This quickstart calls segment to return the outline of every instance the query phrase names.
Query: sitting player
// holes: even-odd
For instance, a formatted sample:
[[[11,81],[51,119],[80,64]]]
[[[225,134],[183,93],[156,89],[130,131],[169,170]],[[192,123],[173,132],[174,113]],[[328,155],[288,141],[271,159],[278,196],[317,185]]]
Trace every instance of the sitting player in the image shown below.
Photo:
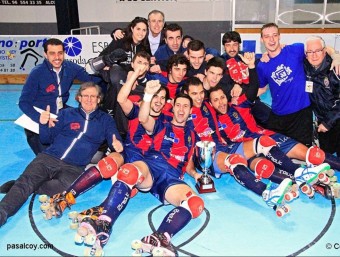
[[[116,180],[116,173],[120,166],[125,162],[132,162],[143,158],[143,154],[148,150],[152,142],[152,140],[138,120],[139,107],[138,102],[139,96],[131,95],[137,84],[139,78],[144,77],[148,69],[150,62],[150,55],[146,53],[140,52],[135,57],[133,63],[134,70],[129,74],[128,79],[119,92],[117,99],[129,121],[129,128],[127,136],[124,142],[124,152],[120,154],[115,152],[111,153],[106,157],[99,161],[97,165],[89,168],[64,192],[53,196],[49,201],[51,204],[46,206],[45,202],[42,206],[50,219],[53,216],[60,217],[65,209],[75,203],[75,198],[104,179],[112,178],[113,182]],[[161,120],[169,120],[173,118],[162,114],[163,108],[169,96],[167,88],[161,87],[157,93],[153,97],[151,101],[151,106],[150,115]],[[97,216],[101,214],[103,204],[88,210],[81,212],[79,216],[79,220],[88,215]],[[42,196],[42,201],[46,201],[46,196]],[[134,190],[132,196],[138,191]]]
[[[103,214],[96,220],[89,218],[84,219],[81,224],[76,237],[81,243],[84,239],[87,243],[87,238],[93,238],[93,247],[96,251],[96,254],[102,253],[102,248],[107,242],[111,233],[113,225],[121,213],[123,212],[129,201],[129,196],[133,188],[137,188],[142,191],[150,192],[162,202],[168,202],[176,207],[166,215],[158,229],[149,236],[144,237],[141,241],[141,247],[144,252],[152,252],[155,248],[159,250],[162,256],[177,256],[176,251],[170,242],[171,238],[188,224],[192,218],[196,218],[201,214],[204,208],[204,203],[182,179],[184,171],[188,170],[187,163],[191,158],[195,141],[194,133],[185,125],[191,109],[192,103],[191,99],[186,95],[180,94],[174,99],[173,118],[171,122],[165,122],[159,119],[156,120],[150,116],[150,102],[154,94],[159,90],[160,86],[159,81],[151,81],[147,83],[145,96],[140,109],[139,118],[146,131],[153,134],[154,143],[149,151],[145,155],[143,160],[124,164],[119,170],[117,176],[117,180],[113,185],[110,191],[105,205]]]

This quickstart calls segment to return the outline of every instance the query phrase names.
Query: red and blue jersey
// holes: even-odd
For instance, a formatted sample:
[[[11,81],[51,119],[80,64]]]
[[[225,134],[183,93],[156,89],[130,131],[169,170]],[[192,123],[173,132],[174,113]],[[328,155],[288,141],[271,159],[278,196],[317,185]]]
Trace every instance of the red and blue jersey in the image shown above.
[[[218,115],[218,127],[221,135],[223,139],[230,143],[237,142],[242,142],[251,140],[260,136],[265,135],[271,136],[276,133],[258,126],[251,112],[251,103],[247,99],[244,93],[238,100],[238,105],[233,105],[229,104],[228,110],[226,114],[222,114]]]
[[[199,139],[200,140],[209,141],[213,141],[217,143],[220,141],[220,134],[218,130],[218,121],[216,117],[216,112],[212,106],[205,100],[200,108],[196,107],[192,107],[192,111],[191,116],[188,122],[189,126],[194,130]]]
[[[125,141],[125,145],[128,146],[133,145],[144,153],[149,150],[150,147],[152,143],[152,139],[146,132],[144,128],[140,123],[138,117],[139,109],[140,109],[138,105],[134,104],[132,109],[128,115],[126,116],[129,120],[128,127],[128,132]],[[164,115],[162,112],[158,117],[153,118],[158,119],[164,122],[164,121],[168,121],[172,119],[172,117]]]
[[[192,156],[194,150],[195,142],[195,135],[193,131],[187,126],[183,127],[174,125],[170,122],[163,122],[162,120],[158,119],[155,124],[153,135],[153,144],[147,154],[157,155],[162,158],[178,172],[178,174],[172,174],[177,177],[182,177],[186,170],[186,166],[188,161]]]
[[[181,82],[177,83],[171,83],[168,78],[168,73],[163,71],[162,73],[158,74],[147,74],[147,79],[150,80],[159,80],[162,85],[166,86],[169,90],[170,98],[173,99],[174,99],[176,95],[180,92],[186,78],[186,76]]]

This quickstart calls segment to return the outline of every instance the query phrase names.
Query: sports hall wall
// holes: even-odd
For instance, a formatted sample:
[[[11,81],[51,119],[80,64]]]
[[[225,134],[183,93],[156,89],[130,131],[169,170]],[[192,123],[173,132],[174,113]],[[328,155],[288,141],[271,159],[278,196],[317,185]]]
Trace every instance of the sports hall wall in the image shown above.
[[[179,0],[175,1],[128,1],[106,0],[95,1],[91,0],[78,0],[78,7],[80,27],[95,26],[100,26],[101,34],[109,34],[113,29],[118,27],[123,28],[136,16],[141,16],[146,17],[149,12],[154,9],[158,9],[163,11],[167,22],[177,22],[182,26],[185,34],[190,33],[191,36],[201,39],[210,47],[219,47],[220,33],[231,29],[230,14],[230,5],[229,1],[192,0],[188,1]],[[12,6],[0,5],[1,10],[0,21],[0,30],[2,35],[58,35],[55,7],[53,5],[47,6]]]
[[[146,16],[153,9],[163,10],[167,23],[175,22],[183,26],[184,33],[192,36],[205,42],[206,46],[213,47],[222,51],[221,36],[227,31],[232,29],[232,19],[236,28],[241,34],[243,41],[242,47],[247,51],[254,51],[258,54],[262,53],[259,31],[260,24],[275,21],[274,13],[277,1],[269,0],[152,0],[102,0],[98,1],[88,0],[62,0],[66,1],[77,1],[80,27],[99,26],[101,31],[101,35],[82,36],[76,35],[72,40],[82,42],[82,51],[75,55],[70,55],[66,52],[66,58],[74,61],[81,65],[87,62],[89,58],[97,57],[99,53],[111,40],[109,35],[114,28],[123,28],[136,16]],[[0,83],[17,84],[24,83],[26,76],[35,65],[43,60],[42,48],[38,43],[52,36],[67,40],[69,35],[58,35],[55,1],[44,1],[0,0]],[[287,44],[304,41],[309,34],[321,34],[327,43],[340,52],[340,0],[327,0],[327,17],[330,21],[326,24],[326,28],[322,28],[318,20],[322,6],[317,0],[280,0],[280,11],[290,15],[280,15],[281,42]],[[44,2],[48,5],[7,5],[3,3],[33,3]],[[309,9],[309,13],[298,11],[295,15],[294,10]],[[294,23],[294,27],[284,24],[288,22]],[[249,29],[243,24],[255,25]],[[299,29],[299,23],[309,23],[309,25],[301,25]]]

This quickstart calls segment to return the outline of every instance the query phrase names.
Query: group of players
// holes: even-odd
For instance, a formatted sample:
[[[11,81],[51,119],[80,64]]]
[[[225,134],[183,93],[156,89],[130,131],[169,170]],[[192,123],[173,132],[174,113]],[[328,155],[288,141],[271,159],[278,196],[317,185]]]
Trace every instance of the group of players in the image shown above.
[[[259,100],[258,93],[263,81],[270,85],[270,80],[291,83],[290,74],[296,72],[295,67],[304,77],[303,62],[298,57],[295,64],[266,78],[269,64],[283,51],[294,51],[288,46],[280,46],[278,27],[272,23],[264,25],[261,31],[261,38],[268,52],[261,61],[257,61],[254,53],[240,53],[241,37],[236,31],[226,32],[222,40],[226,53],[219,57],[218,51],[205,47],[203,41],[192,39],[184,48],[182,28],[176,24],[169,24],[164,28],[164,14],[156,9],[149,13],[148,20],[137,16],[125,30],[114,30],[112,43],[99,56],[88,63],[85,70],[100,77],[109,84],[102,108],[112,116],[117,126],[119,133],[114,128],[104,132],[111,149],[97,164],[91,165],[64,190],[50,197],[43,210],[51,216],[61,217],[65,209],[76,203],[76,198],[104,179],[112,179],[112,186],[105,200],[100,204],[78,214],[79,225],[76,238],[77,242],[93,245],[92,249],[96,254],[102,254],[104,245],[108,242],[114,224],[133,196],[139,192],[149,192],[162,202],[171,204],[175,207],[167,214],[155,232],[142,238],[139,247],[145,252],[159,251],[162,256],[177,256],[176,250],[171,243],[171,238],[188,224],[190,220],[199,217],[204,208],[204,200],[183,180],[186,172],[198,182],[202,176],[195,151],[197,142],[214,142],[216,147],[213,163],[209,169],[209,175],[219,179],[222,174],[229,173],[241,185],[263,198],[266,204],[274,209],[279,217],[289,213],[289,206],[285,203],[299,196],[299,190],[311,197],[318,191],[326,197],[340,196],[333,169],[340,170],[340,159],[330,152],[325,152],[316,146],[311,146],[305,129],[300,141],[300,133],[290,130],[289,122],[294,127],[300,115],[291,116],[289,112],[281,112],[286,125],[278,131],[270,131],[280,115],[273,116],[273,111]],[[100,106],[100,88],[94,84],[81,84],[77,97],[82,109],[91,106],[89,115]],[[57,120],[51,118],[49,106],[40,116],[41,140],[50,143],[56,127],[61,129],[58,123],[64,122],[64,114]],[[291,99],[292,95],[284,96],[280,89],[275,89],[273,99],[274,111],[281,109],[280,99]],[[295,106],[294,113],[302,111],[306,115],[305,104]],[[292,87],[294,93],[308,95],[306,91]],[[292,159],[304,161],[305,165],[296,164]],[[284,67],[284,63],[272,68]],[[121,146],[119,137],[123,138]]]

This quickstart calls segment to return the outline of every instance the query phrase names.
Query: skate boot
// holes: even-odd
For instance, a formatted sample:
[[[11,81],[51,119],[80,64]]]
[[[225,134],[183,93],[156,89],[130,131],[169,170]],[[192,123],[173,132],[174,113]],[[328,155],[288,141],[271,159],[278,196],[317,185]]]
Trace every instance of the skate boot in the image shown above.
[[[71,221],[70,228],[74,230],[75,229],[77,229],[84,218],[90,218],[93,220],[97,220],[99,216],[103,213],[103,207],[101,206],[96,206],[94,207],[90,207],[92,208],[83,211],[79,213],[76,211],[69,212],[68,215],[69,219],[71,219]]]
[[[132,256],[141,256],[141,254],[146,252],[148,253],[152,253],[152,256],[178,256],[178,254],[176,250],[173,246],[170,241],[170,236],[167,232],[163,233],[157,232],[155,232],[150,235],[145,237],[140,240],[134,240],[131,244],[132,249],[136,250],[135,251]]]
[[[60,218],[66,208],[70,208],[71,205],[75,204],[75,199],[72,193],[70,191],[69,193],[63,192],[64,193],[59,193],[52,196],[51,198],[46,195],[40,195],[38,200],[42,203],[40,208],[44,213],[44,219],[48,220],[55,216],[56,218]]]
[[[278,185],[274,184],[271,182],[268,183],[266,190],[263,191],[262,195],[263,199],[269,207],[271,207],[275,210],[276,214],[278,217],[282,217],[290,212],[290,208],[288,204],[285,203],[293,199],[298,197],[298,193],[296,193],[297,187],[292,186],[292,180],[288,178],[286,178]]]
[[[335,198],[340,198],[340,184],[338,183],[334,183],[326,185],[322,183],[318,182],[312,186],[313,190],[318,193],[325,197],[326,199],[330,200],[334,197]]]
[[[84,243],[86,246],[84,253],[85,256],[104,256],[103,248],[108,241],[110,236],[112,227],[111,220],[108,216],[102,215],[96,219],[92,219],[88,217],[84,218],[80,224],[80,225],[75,236],[75,243],[79,245]]]
[[[330,180],[329,176],[333,176],[334,175],[334,171],[330,169],[330,168],[329,164],[325,163],[322,164],[317,166],[311,167],[301,167],[296,170],[294,174],[295,179],[302,192],[308,196],[309,198],[313,198],[315,193],[315,191],[312,186],[317,183],[319,182],[327,186],[330,182]]]

